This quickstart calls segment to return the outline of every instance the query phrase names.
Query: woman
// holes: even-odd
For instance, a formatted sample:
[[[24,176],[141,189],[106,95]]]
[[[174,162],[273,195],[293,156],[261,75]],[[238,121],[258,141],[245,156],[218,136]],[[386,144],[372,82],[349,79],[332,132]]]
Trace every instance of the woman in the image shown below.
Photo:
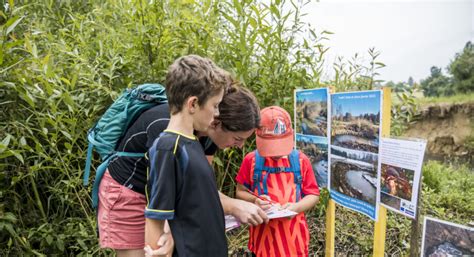
[[[111,161],[99,187],[99,196],[98,219],[100,243],[101,247],[114,249],[119,257],[124,256],[143,256],[145,219],[143,213],[146,203],[145,192],[147,165],[145,158],[125,157],[117,157]],[[234,84],[230,86],[219,106],[219,115],[206,132],[196,132],[210,163],[217,149],[223,149],[229,147],[242,147],[245,141],[259,125],[260,119],[259,109],[257,100],[249,90]],[[167,126],[169,121],[169,108],[166,103],[152,108],[143,113],[139,117],[127,131],[120,143],[117,150],[127,152],[146,152],[153,142]],[[225,213],[234,215],[243,223],[256,225],[269,221],[266,215],[257,205],[228,197],[220,193],[221,202]],[[160,238],[164,253],[173,248],[171,236]]]

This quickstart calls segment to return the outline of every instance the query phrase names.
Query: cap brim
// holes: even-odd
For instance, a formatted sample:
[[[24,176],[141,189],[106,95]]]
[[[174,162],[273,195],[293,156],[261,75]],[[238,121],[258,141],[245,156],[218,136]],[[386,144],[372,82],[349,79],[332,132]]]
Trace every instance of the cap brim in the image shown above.
[[[294,146],[294,139],[292,134],[290,134],[286,137],[280,138],[262,138],[256,135],[256,142],[258,151],[261,156],[266,157],[281,156],[285,156],[290,154]]]

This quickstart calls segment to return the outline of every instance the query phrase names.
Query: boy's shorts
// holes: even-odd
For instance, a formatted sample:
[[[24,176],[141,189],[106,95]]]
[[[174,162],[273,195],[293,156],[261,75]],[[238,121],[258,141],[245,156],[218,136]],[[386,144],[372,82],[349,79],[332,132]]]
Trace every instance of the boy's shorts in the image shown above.
[[[145,219],[144,212],[146,205],[146,200],[145,196],[121,185],[112,178],[107,169],[100,183],[99,190],[98,221],[100,244],[101,248],[124,249],[140,249],[144,248],[145,234]]]

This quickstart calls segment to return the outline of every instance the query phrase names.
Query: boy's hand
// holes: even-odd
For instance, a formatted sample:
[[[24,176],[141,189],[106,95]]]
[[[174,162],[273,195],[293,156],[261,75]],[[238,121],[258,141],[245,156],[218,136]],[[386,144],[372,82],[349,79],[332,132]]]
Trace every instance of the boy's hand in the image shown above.
[[[160,237],[157,243],[159,247],[158,249],[154,250],[148,245],[146,245],[144,249],[146,257],[158,256],[161,257],[171,257],[174,246],[174,241],[172,236],[171,233],[163,233]]]

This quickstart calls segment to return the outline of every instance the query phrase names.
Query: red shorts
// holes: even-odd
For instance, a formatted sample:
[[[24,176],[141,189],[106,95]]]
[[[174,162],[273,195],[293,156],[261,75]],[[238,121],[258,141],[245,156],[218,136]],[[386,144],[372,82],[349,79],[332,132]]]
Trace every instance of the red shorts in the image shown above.
[[[144,212],[146,205],[146,200],[145,196],[121,185],[112,178],[107,169],[100,183],[99,190],[98,220],[100,244],[101,248],[124,249],[143,249],[145,244],[145,219]]]

